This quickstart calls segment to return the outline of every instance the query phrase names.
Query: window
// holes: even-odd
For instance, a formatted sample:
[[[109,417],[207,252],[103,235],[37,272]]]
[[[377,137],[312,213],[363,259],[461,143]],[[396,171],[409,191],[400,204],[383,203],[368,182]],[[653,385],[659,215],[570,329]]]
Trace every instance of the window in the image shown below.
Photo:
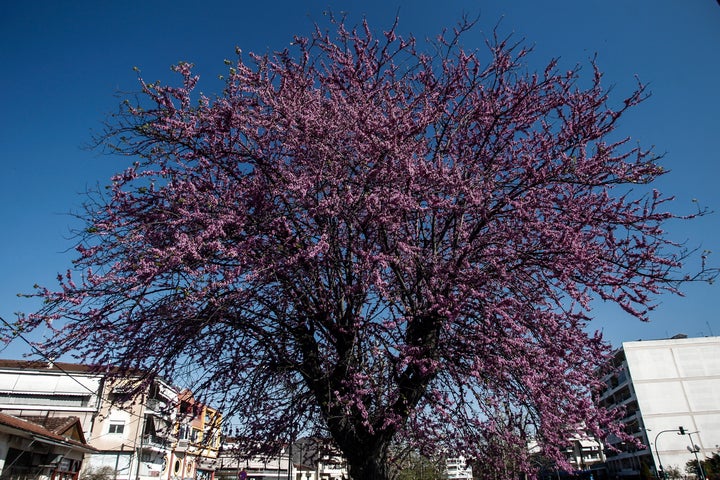
[[[2,392],[0,395],[0,403],[8,405],[44,405],[71,407],[88,407],[91,395],[73,395],[33,394],[27,394],[11,392]]]
[[[112,434],[122,434],[124,431],[124,423],[111,423],[109,426],[109,433]]]

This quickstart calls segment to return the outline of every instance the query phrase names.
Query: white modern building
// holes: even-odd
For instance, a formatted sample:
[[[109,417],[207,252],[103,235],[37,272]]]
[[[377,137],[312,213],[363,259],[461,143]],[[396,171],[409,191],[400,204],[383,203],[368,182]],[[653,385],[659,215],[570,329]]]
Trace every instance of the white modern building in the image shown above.
[[[688,338],[682,334],[670,339],[626,342],[615,353],[613,361],[618,370],[604,378],[607,388],[601,398],[602,404],[609,407],[620,406],[626,408],[624,420],[627,432],[632,434],[644,444],[644,449],[610,439],[619,452],[607,451],[607,466],[611,476],[637,476],[645,463],[651,469],[676,467],[683,471],[686,463],[695,459],[695,453],[701,460],[712,455],[720,444],[720,337]]]
[[[602,442],[593,437],[583,433],[578,433],[573,437],[570,444],[565,451],[565,455],[573,471],[586,471],[604,463],[606,459],[604,455]]]
[[[449,480],[473,480],[473,475],[472,468],[464,457],[455,457],[445,459],[445,477]]]

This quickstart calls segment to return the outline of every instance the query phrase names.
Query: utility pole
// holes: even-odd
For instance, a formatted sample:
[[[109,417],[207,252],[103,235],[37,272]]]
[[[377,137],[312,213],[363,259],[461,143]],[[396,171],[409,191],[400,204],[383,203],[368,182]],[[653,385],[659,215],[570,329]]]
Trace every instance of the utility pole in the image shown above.
[[[706,480],[706,478],[702,467],[702,463],[700,461],[698,455],[699,450],[700,452],[700,447],[694,443],[692,439],[692,435],[700,432],[696,431],[694,432],[686,432],[690,440],[690,445],[691,446],[687,447],[690,452],[694,454],[696,461],[700,480]],[[684,432],[684,427],[680,427],[681,428]]]

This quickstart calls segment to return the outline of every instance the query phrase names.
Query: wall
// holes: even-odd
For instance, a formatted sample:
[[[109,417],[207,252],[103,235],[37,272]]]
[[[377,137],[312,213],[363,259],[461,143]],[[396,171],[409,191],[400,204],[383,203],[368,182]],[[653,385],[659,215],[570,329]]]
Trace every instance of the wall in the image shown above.
[[[663,467],[676,466],[683,470],[686,462],[695,458],[687,449],[690,444],[690,435],[678,435],[677,428],[682,425],[687,432],[693,432],[692,439],[701,449],[698,455],[702,458],[715,452],[720,442],[720,337],[705,337],[651,341],[625,342],[623,346],[635,391],[649,439],[653,443],[657,440],[657,445],[652,445],[656,461],[658,449]]]

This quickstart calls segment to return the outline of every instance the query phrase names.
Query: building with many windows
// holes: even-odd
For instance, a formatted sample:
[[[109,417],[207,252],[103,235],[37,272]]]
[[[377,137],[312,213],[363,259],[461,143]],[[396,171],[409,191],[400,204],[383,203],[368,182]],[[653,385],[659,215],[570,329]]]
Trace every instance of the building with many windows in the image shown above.
[[[644,465],[651,469],[676,467],[683,471],[686,463],[695,459],[695,452],[701,458],[712,455],[720,444],[720,337],[688,338],[682,334],[669,339],[650,341],[624,342],[613,356],[615,371],[604,378],[607,387],[599,400],[607,407],[621,407],[625,409],[623,421],[627,431],[640,441],[642,447],[624,443],[616,438],[608,439],[613,449],[607,449],[607,467],[611,476],[638,476]]]
[[[445,459],[444,477],[450,480],[472,480],[473,478],[472,468],[464,457],[453,457]]]
[[[247,480],[347,480],[349,476],[347,463],[345,459],[328,439],[309,437],[303,437],[289,444],[283,444],[277,452],[253,455],[247,455],[243,449],[243,443],[234,438],[225,438],[223,448],[218,460],[218,467],[216,473],[216,478],[222,480],[236,480],[244,475]]]
[[[170,463],[173,470],[179,466],[183,474],[177,476],[180,478],[193,478],[199,480],[210,480],[213,476],[218,464],[217,460],[221,443],[221,428],[222,416],[218,411],[196,400],[190,390],[184,390],[178,394],[178,405],[174,433],[177,438],[176,446],[170,457]]]
[[[5,360],[0,360],[0,412],[19,417],[66,417],[73,416],[78,417],[86,436],[90,433],[100,408],[102,392],[104,388],[104,375],[82,365]]]
[[[139,374],[118,379],[98,369],[82,365],[63,363],[26,362],[10,360],[0,360],[0,412],[20,418],[59,417],[76,416],[88,443],[95,450],[85,455],[84,468],[91,470],[110,469],[115,480],[213,480],[220,441],[220,427],[222,419],[220,412],[194,400],[189,390],[182,392],[161,378],[148,379]]]
[[[99,451],[89,456],[86,462],[88,467],[94,469],[109,468],[116,472],[115,479],[122,480],[164,477],[168,469],[168,460],[173,450],[176,440],[172,435],[176,417],[175,413],[177,393],[165,380],[155,379],[147,384],[138,378],[128,378],[116,381],[110,380],[104,382],[101,397],[100,407],[89,437],[89,443]],[[179,478],[192,478],[187,475]]]
[[[605,456],[602,442],[592,436],[582,432],[574,436],[571,440],[570,444],[566,449],[564,453],[573,471],[589,471],[597,468],[605,462]]]

